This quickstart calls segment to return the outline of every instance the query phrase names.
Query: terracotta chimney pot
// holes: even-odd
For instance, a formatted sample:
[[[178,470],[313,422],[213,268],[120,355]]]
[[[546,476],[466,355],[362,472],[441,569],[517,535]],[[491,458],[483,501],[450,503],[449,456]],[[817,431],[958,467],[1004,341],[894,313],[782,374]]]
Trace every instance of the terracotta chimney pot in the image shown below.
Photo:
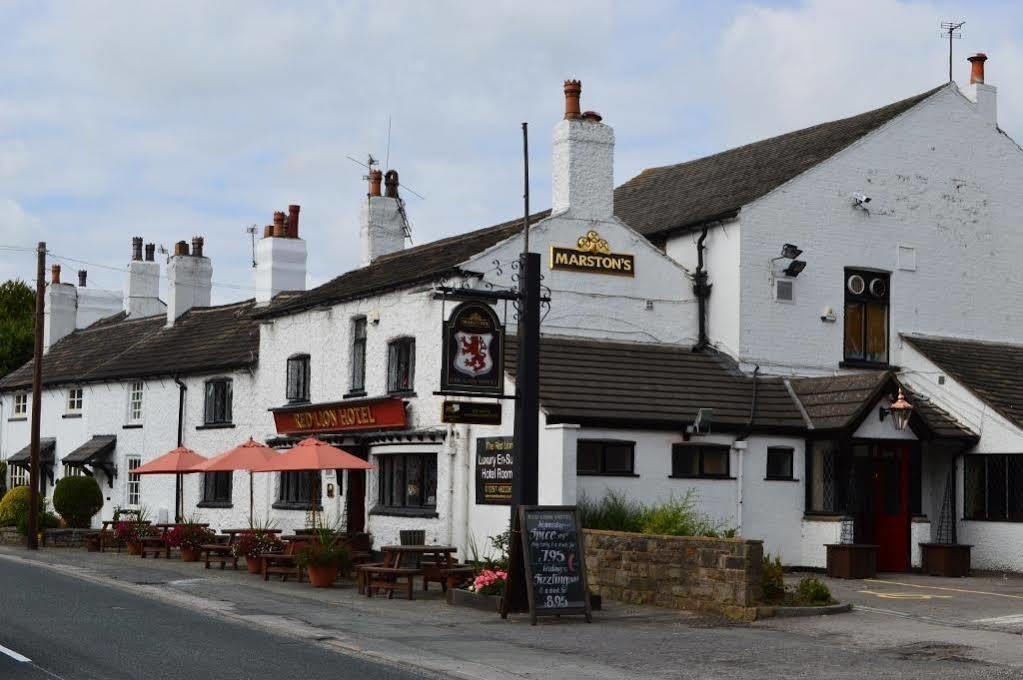
[[[200,236],[195,236],[192,240],[192,255],[196,257],[203,257],[203,252],[204,238]]]
[[[265,225],[263,233],[263,238],[269,238],[273,236],[273,224]]]
[[[566,80],[564,83],[565,109],[565,119],[577,119],[581,118],[580,108],[581,84],[580,80]]]
[[[385,197],[394,198],[398,198],[399,176],[397,171],[393,170],[388,170],[385,174],[384,182],[385,188]]]
[[[132,237],[132,260],[137,261],[142,259],[142,251],[143,241],[142,237]]]
[[[78,286],[82,288],[86,287],[87,271],[85,270],[78,270]]]
[[[971,72],[970,83],[973,84],[977,83],[982,84],[985,82],[985,63],[988,57],[983,53],[978,53],[966,59],[971,63]]]
[[[299,218],[300,206],[292,204],[288,207],[287,232],[287,236],[290,238],[299,238]]]
[[[174,249],[174,256],[187,256],[189,253],[189,247],[187,242],[182,240],[176,243]]]
[[[275,211],[273,221],[273,237],[287,237],[286,217],[284,212],[280,211]]]
[[[381,184],[383,176],[382,171],[374,169],[369,170],[369,197],[381,197]]]
[[[60,284],[61,266],[60,264],[53,264],[51,267],[51,284]]]

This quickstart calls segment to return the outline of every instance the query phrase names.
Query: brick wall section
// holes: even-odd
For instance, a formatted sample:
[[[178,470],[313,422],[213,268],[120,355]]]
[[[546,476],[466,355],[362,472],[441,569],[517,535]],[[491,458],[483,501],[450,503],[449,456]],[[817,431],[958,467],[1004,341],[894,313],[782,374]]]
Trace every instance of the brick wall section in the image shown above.
[[[753,620],[762,592],[761,574],[763,553],[762,541],[757,540],[649,535],[597,530],[584,530],[587,574],[591,590],[605,598],[632,604],[643,604],[722,613],[732,618]]]

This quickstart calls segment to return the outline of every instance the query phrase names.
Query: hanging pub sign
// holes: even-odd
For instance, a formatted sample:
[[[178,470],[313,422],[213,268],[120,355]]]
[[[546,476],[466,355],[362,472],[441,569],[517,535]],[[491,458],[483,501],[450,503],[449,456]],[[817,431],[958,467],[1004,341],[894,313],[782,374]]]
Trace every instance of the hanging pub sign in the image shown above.
[[[501,404],[493,402],[473,402],[445,400],[442,405],[442,422],[454,424],[500,425],[502,421],[502,409]]]
[[[550,269],[634,277],[634,256],[630,254],[620,254],[612,253],[608,242],[595,231],[591,230],[577,240],[576,248],[550,246]]]
[[[476,500],[476,505],[511,505],[512,495],[514,444],[512,437],[487,437],[477,439],[475,468]]]
[[[504,330],[492,308],[487,303],[468,301],[457,306],[444,326],[443,359],[441,381],[441,391],[468,392],[483,394],[501,394],[503,390],[503,370]]]

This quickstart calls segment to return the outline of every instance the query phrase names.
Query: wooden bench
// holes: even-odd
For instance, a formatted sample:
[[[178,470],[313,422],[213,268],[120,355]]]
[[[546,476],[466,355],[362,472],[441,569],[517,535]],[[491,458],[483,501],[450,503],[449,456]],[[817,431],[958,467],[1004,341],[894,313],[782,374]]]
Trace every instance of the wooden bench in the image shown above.
[[[372,597],[374,590],[385,590],[388,594],[388,599],[392,598],[395,590],[404,589],[407,600],[413,600],[413,585],[415,577],[423,574],[422,569],[371,565],[363,565],[358,568],[364,583],[364,592],[367,597]]]
[[[140,557],[145,558],[148,553],[152,553],[155,557],[159,557],[162,552],[168,560],[170,557],[171,548],[162,535],[160,536],[154,536],[144,537],[140,539],[141,549]]]
[[[424,568],[423,581],[423,590],[426,591],[430,582],[436,582],[440,584],[442,588],[442,592],[446,592],[450,588],[458,588],[463,582],[472,577],[475,573],[474,567],[456,564],[449,567]]]
[[[217,537],[218,542],[214,543],[201,545],[200,549],[204,562],[204,568],[209,569],[211,563],[219,563],[221,570],[225,569],[227,563],[230,562],[236,571],[238,568],[238,558],[233,551],[233,543],[234,535]]]
[[[288,576],[296,576],[300,583],[302,579],[302,571],[298,563],[297,550],[308,541],[298,540],[292,540],[287,543],[282,553],[261,553],[259,556],[262,562],[262,573],[264,581],[268,581],[271,574],[280,574],[282,581],[286,581]]]

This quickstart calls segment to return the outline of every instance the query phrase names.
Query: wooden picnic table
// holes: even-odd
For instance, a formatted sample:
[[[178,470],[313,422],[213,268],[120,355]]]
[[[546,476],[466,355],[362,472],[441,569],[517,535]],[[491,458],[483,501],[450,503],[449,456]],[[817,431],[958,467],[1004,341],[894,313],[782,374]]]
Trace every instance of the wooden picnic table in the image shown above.
[[[135,522],[135,520],[129,519],[123,519],[115,520],[112,519],[108,520],[102,520],[101,527],[99,531],[99,548],[101,552],[113,545],[119,553],[124,542],[118,540],[114,534],[115,526],[122,522]],[[150,524],[148,520],[137,523],[146,524]]]
[[[159,535],[153,536],[141,537],[140,542],[142,549],[140,556],[142,558],[146,557],[147,552],[152,552],[155,557],[159,557],[160,553],[164,553],[166,559],[170,558],[171,547],[166,541],[166,534],[173,528],[184,523],[159,523],[154,525],[159,531]],[[209,523],[199,523],[198,526],[209,527]]]
[[[200,545],[200,552],[203,558],[205,568],[209,569],[211,563],[215,562],[220,564],[222,571],[230,561],[234,569],[238,569],[238,557],[234,553],[234,547],[239,535],[255,530],[247,528],[242,529],[221,529],[221,535],[216,537],[216,543]],[[266,529],[262,533],[282,533],[280,529]]]
[[[408,599],[413,599],[413,581],[416,576],[422,576],[424,589],[427,589],[430,581],[440,581],[446,588],[446,580],[449,573],[460,568],[453,559],[458,548],[442,545],[390,545],[381,547],[384,557],[381,563],[369,564],[359,567],[359,592],[371,598],[375,590],[386,590],[390,599],[396,589],[403,588]]]

